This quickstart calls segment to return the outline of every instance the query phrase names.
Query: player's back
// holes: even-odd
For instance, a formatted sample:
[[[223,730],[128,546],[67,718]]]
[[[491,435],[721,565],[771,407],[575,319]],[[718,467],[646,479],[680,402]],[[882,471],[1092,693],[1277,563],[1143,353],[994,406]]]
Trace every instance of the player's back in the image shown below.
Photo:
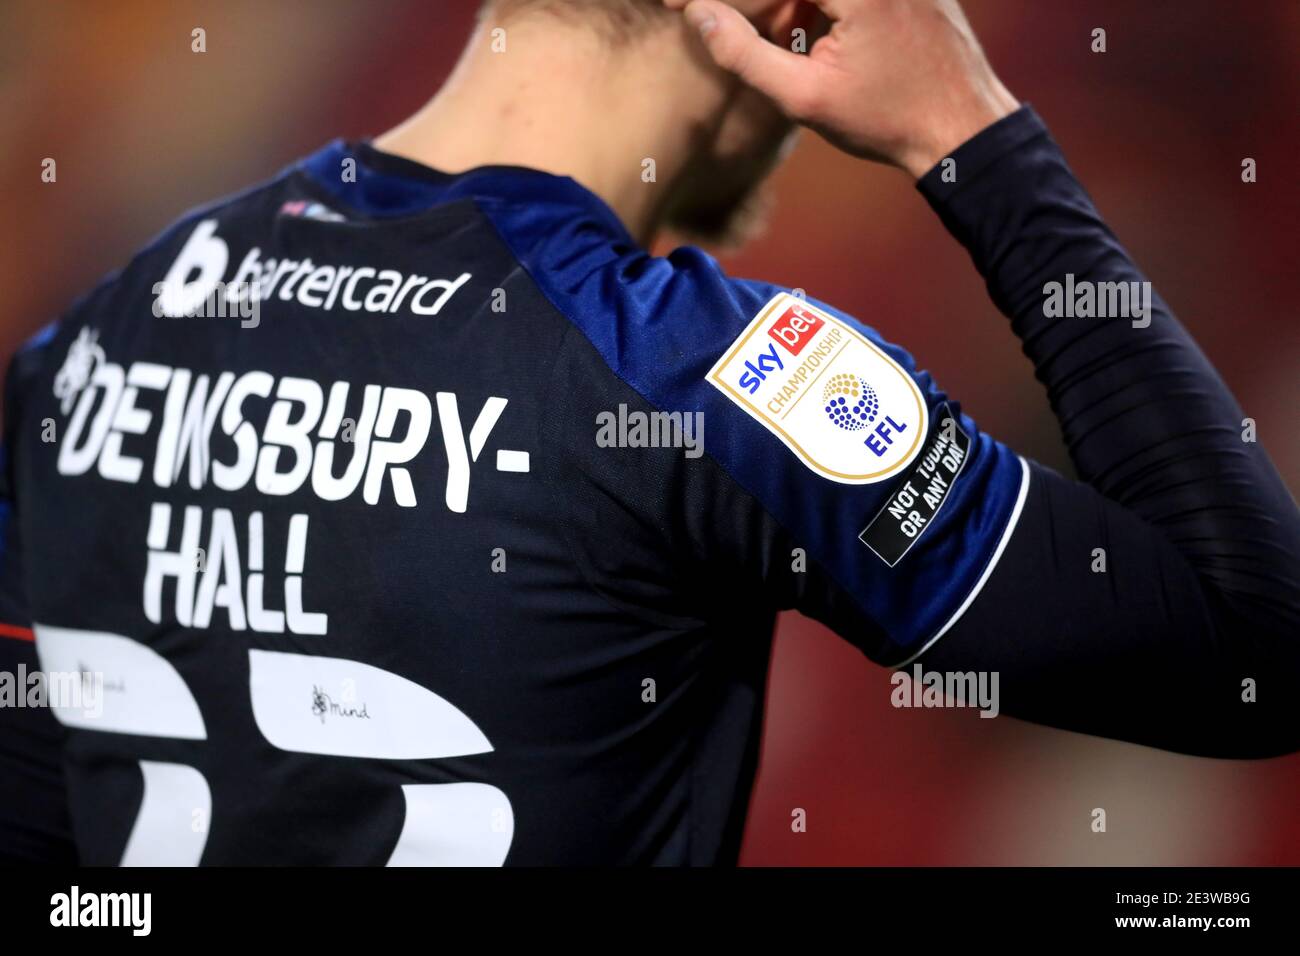
[[[630,309],[621,287],[630,260],[643,259],[607,209],[570,180],[502,167],[446,176],[367,148],[335,144],[256,190],[187,216],[26,347],[9,372],[11,480],[17,515],[7,543],[8,561],[22,564],[23,594],[6,587],[6,617],[33,630],[44,670],[88,674],[85,699],[54,708],[68,735],[63,764],[76,842],[84,863],[364,863],[709,862],[734,856],[754,766],[772,603],[722,601],[740,583],[710,569],[698,542],[702,488],[720,478],[715,465],[682,447],[613,448],[596,433],[603,412],[623,419],[653,411],[545,294],[511,245],[539,235],[606,291],[591,309]],[[656,516],[677,513],[680,527],[664,528]]]

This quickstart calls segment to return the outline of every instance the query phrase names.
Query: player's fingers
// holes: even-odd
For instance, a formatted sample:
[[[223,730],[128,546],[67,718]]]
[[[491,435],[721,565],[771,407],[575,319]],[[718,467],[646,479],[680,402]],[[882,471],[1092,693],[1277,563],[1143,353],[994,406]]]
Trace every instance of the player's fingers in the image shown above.
[[[732,73],[770,98],[795,119],[806,119],[812,100],[815,78],[814,66],[809,59],[777,46],[762,38],[752,24],[738,11],[719,0],[690,0],[684,11],[687,20],[700,34],[713,60],[722,68]]]
[[[833,19],[839,19],[841,15],[841,9],[844,5],[844,0],[804,0],[805,3],[818,9],[827,16]],[[692,0],[661,0],[665,7],[675,10],[681,10],[689,4]]]

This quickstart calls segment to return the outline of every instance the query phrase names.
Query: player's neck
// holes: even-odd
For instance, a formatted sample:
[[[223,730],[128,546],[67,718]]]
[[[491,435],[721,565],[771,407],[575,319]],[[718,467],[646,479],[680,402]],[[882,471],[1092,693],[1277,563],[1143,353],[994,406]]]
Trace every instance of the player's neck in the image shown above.
[[[477,31],[455,71],[436,96],[403,124],[375,139],[375,147],[444,171],[457,172],[483,165],[518,165],[573,178],[602,198],[643,246],[652,242],[677,181],[692,156],[691,139],[721,115],[724,93],[712,87],[710,77],[682,55],[685,45],[673,35],[652,36],[616,48],[588,29],[547,19],[510,25],[504,52],[492,52],[491,25]]]

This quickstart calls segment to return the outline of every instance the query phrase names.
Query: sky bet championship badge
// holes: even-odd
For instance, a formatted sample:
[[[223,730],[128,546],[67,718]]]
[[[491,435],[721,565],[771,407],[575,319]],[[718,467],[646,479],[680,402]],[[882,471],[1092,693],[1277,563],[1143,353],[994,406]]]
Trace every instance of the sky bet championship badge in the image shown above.
[[[877,483],[899,472],[916,456],[927,431],[928,413],[923,397],[910,376],[886,354],[854,328],[792,294],[780,293],[769,301],[710,371],[707,380],[784,442],[808,467],[829,480],[851,484]]]

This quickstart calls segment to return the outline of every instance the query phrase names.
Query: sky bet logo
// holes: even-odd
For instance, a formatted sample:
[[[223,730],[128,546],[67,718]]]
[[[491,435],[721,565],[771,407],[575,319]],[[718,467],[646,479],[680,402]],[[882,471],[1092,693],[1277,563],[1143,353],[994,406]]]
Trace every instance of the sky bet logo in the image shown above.
[[[828,480],[851,484],[874,483],[898,473],[916,456],[928,427],[928,407],[912,376],[860,327],[790,293],[778,293],[759,311],[708,373],[707,381],[779,439],[809,468]]]
[[[768,335],[790,355],[797,356],[816,335],[824,324],[824,320],[797,305],[793,305],[786,310],[768,330]],[[784,362],[778,353],[775,344],[771,344],[756,359],[746,362],[739,384],[753,395],[768,375],[776,371],[784,370]]]
[[[739,382],[740,387],[746,389],[751,394],[756,393],[769,374],[784,369],[784,364],[777,352],[776,345],[772,344],[767,347],[767,351],[760,353],[756,359],[746,361]]]
[[[791,354],[797,356],[825,324],[823,320],[800,306],[794,304],[784,312],[768,331],[768,335],[783,346]]]

